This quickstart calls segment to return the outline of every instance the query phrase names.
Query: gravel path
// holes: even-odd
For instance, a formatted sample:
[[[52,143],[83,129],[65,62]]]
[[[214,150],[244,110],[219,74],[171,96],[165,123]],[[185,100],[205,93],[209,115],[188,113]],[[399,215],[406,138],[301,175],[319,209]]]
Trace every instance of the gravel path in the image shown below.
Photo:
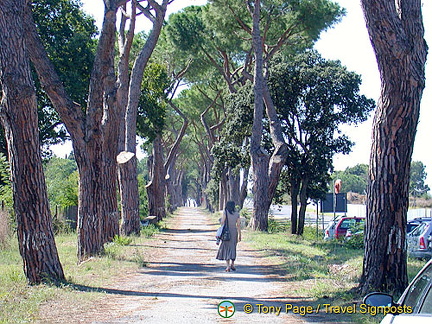
[[[260,264],[259,253],[241,242],[238,246],[237,272],[224,272],[226,262],[215,260],[217,249],[214,237],[217,226],[200,208],[185,208],[180,209],[168,222],[168,229],[157,236],[153,242],[153,248],[157,251],[151,258],[149,265],[133,275],[126,278],[108,291],[108,296],[117,296],[112,302],[116,309],[115,313],[125,315],[94,323],[204,323],[304,323],[301,317],[286,313],[282,278],[266,273],[267,268]],[[224,301],[229,301],[236,307],[233,316],[227,319],[220,316],[218,305]],[[249,314],[245,313],[244,308],[247,304],[253,305],[253,312]],[[264,312],[277,311],[276,307],[282,307],[279,315]],[[231,315],[230,308],[223,315]],[[266,309],[270,305],[275,309]]]

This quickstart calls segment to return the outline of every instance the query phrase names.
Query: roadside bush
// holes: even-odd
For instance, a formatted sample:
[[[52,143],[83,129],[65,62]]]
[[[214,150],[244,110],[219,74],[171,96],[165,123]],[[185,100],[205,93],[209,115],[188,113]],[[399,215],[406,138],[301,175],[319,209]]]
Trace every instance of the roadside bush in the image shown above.
[[[350,230],[352,234],[350,237],[345,239],[346,245],[351,248],[356,249],[364,249],[364,224],[358,224],[354,226],[350,229]]]
[[[121,246],[126,246],[131,244],[132,243],[132,239],[131,237],[127,237],[123,236],[115,235],[113,239],[113,243],[114,243]]]
[[[274,233],[285,232],[290,230],[290,223],[283,222],[275,220],[273,217],[269,217],[268,222],[268,233]]]
[[[141,229],[140,234],[146,238],[149,238],[155,234],[160,232],[160,225],[150,224],[147,226],[145,226],[141,227]]]
[[[242,208],[244,209],[241,209],[239,213],[241,218],[242,217],[245,218],[247,222],[249,222],[251,217],[251,210],[247,208]]]
[[[349,240],[346,241],[346,245],[351,248],[356,249],[363,249],[364,247],[364,234],[363,233],[356,235],[352,236]]]

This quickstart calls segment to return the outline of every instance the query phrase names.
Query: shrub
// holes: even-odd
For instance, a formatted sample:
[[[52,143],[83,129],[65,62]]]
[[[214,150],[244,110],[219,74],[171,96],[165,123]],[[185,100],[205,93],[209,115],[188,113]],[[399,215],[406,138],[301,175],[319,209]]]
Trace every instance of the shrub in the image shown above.
[[[144,236],[146,238],[148,238],[152,236],[160,231],[160,225],[148,224],[150,225],[141,227],[141,231],[140,234]]]
[[[123,236],[115,235],[113,239],[113,243],[114,243],[121,246],[126,246],[131,244],[132,243],[132,239],[131,237],[127,237]]]

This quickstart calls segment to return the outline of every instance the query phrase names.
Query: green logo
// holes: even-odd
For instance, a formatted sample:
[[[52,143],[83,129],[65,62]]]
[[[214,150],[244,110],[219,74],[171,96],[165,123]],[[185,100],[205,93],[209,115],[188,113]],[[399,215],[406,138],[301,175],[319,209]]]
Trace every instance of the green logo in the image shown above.
[[[229,318],[233,316],[235,312],[235,307],[233,303],[229,301],[222,301],[218,306],[218,313],[221,317],[225,318]]]

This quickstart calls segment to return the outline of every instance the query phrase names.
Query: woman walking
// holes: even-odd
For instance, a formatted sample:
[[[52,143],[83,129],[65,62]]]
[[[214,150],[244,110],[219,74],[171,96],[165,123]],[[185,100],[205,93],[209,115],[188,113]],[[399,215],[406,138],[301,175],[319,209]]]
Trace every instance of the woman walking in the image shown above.
[[[223,215],[221,219],[221,224],[225,224],[225,221],[227,221],[230,233],[230,240],[221,242],[216,258],[219,260],[226,260],[226,267],[225,271],[227,272],[236,270],[234,263],[236,259],[236,251],[237,243],[241,241],[240,218],[238,212],[235,211],[235,203],[232,201],[227,201],[225,209]]]

